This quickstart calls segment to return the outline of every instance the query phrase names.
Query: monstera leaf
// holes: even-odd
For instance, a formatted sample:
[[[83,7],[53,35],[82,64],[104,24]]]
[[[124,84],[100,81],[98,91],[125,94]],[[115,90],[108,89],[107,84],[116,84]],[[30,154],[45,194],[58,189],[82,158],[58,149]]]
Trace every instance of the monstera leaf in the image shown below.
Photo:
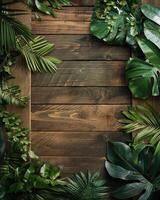
[[[139,45],[146,57],[146,61],[145,61],[135,58],[130,59],[127,66],[126,71],[126,76],[129,83],[129,87],[132,94],[135,98],[140,98],[145,99],[152,95],[153,96],[158,96],[160,92],[159,90],[160,70],[160,51],[153,43],[148,40],[144,38],[138,38],[137,41]]]
[[[117,199],[128,199],[134,197],[138,197],[138,200],[157,200],[160,198],[156,196],[160,189],[160,161],[159,163],[160,158],[154,150],[152,146],[141,144],[135,147],[131,147],[124,143],[118,142],[109,142],[107,146],[107,161],[105,162],[105,166],[108,173],[113,179],[116,183],[120,178],[122,186],[114,190],[111,195]]]
[[[92,18],[91,23],[91,28],[90,26],[91,34],[92,34],[98,38],[110,44],[119,44],[121,45],[127,43],[133,46],[136,42],[134,37],[140,33],[142,28],[141,21],[141,14],[140,10],[138,6],[139,1],[138,0],[134,1],[123,1],[125,0],[117,1],[119,0],[113,1],[97,0]]]

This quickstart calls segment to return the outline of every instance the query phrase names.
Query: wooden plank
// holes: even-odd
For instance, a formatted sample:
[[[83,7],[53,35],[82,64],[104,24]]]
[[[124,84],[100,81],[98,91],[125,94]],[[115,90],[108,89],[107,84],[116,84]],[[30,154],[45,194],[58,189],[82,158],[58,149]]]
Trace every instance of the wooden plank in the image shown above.
[[[110,139],[111,140],[127,140],[127,136],[126,138],[122,133],[110,132],[32,132],[31,137],[32,146],[32,150],[42,156],[67,156],[96,157],[102,157],[105,155],[106,147],[106,140]]]
[[[16,66],[12,68],[12,73],[15,78],[11,81],[10,82],[11,85],[19,85],[21,89],[21,94],[25,96],[29,96],[30,98],[31,92],[31,75],[30,71],[26,68],[26,65],[23,58],[18,58],[16,64]],[[31,128],[31,110],[30,101],[28,105],[26,108],[18,108],[14,106],[9,106],[8,108],[10,112],[14,112],[18,113],[21,117],[23,124],[26,128]],[[22,16],[18,16],[18,19],[23,22],[23,23],[29,27],[31,27],[31,16],[30,12],[26,6],[22,3],[15,3],[17,4],[13,5],[12,6],[17,9],[21,9],[25,10],[30,14]]]
[[[46,35],[46,37],[50,42],[55,44],[55,49],[52,54],[56,56],[62,60],[128,60],[131,54],[130,53],[130,49],[126,47],[118,46],[110,46],[106,45],[103,41],[98,40],[90,35]]]
[[[54,74],[44,74],[36,73],[32,74],[32,86],[126,86],[125,76],[125,72],[124,70],[125,66],[125,62],[120,62],[92,61],[66,61],[62,63],[62,65],[58,67],[57,72]]]
[[[89,32],[90,22],[81,21],[77,23],[76,21],[42,21],[32,21],[32,32],[35,34],[89,34]]]
[[[73,104],[71,105],[80,104],[106,104],[110,105],[121,104],[130,104],[131,99],[127,87],[32,87],[32,105],[35,104],[49,105],[52,104]]]
[[[105,168],[104,170],[104,165],[105,157],[82,157],[74,156],[76,157],[71,157],[65,156],[67,157],[53,156],[40,156],[42,160],[46,161],[55,166],[59,166],[62,170],[62,177],[67,177],[72,175],[81,171],[86,172],[89,170],[89,171],[94,172],[99,171],[104,174]]]
[[[99,105],[101,106],[93,105],[53,105],[47,106],[33,105],[32,108],[32,131],[39,131],[37,130],[46,131],[85,131],[117,131],[119,127],[119,125],[118,120],[121,115],[121,111],[126,110],[128,106],[126,105],[115,105],[111,106],[107,105]]]
[[[57,16],[53,18],[53,17],[47,15],[41,14],[38,15],[42,18],[43,21],[74,21],[79,22],[84,21],[89,22],[91,21],[91,17],[93,10],[93,8],[91,7],[66,7],[61,10],[56,10],[56,14]],[[32,16],[32,20],[35,21],[36,21],[35,14],[33,11]]]
[[[93,6],[95,4],[95,0],[72,0],[72,4],[75,6]]]

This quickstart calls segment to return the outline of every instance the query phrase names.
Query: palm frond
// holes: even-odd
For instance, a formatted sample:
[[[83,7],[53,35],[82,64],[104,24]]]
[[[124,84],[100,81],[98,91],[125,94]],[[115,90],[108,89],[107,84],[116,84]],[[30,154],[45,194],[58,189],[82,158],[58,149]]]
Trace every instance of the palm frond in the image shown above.
[[[2,51],[9,52],[15,50],[16,46],[16,41],[17,37],[23,35],[24,38],[29,41],[30,40],[32,39],[32,35],[30,30],[22,23],[15,18],[14,16],[22,14],[25,12],[12,9],[8,9],[6,6],[6,4],[2,4],[0,7],[0,45],[0,50]]]
[[[125,118],[119,121],[122,123],[122,131],[123,129],[125,133],[134,133],[134,143],[137,143],[146,141],[154,145],[157,145],[160,141],[160,114],[156,112],[153,108],[149,107],[137,106],[133,107],[130,107],[127,112],[123,112],[123,114]]]
[[[60,60],[52,56],[47,56],[47,54],[51,52],[53,49],[54,45],[50,43],[42,37],[39,36],[37,37],[28,43],[24,41],[26,40],[19,38],[18,37],[17,43],[17,47],[18,49],[24,57],[26,61],[27,65],[29,69],[30,70],[34,72],[38,71],[41,72],[52,72],[56,71],[56,64],[60,64]]]
[[[87,174],[85,174],[81,172],[80,173],[75,175],[72,177],[68,179],[68,184],[65,190],[67,196],[69,200],[102,200],[107,199],[108,195],[108,189],[106,186],[105,181],[99,179],[99,174],[98,172],[92,175],[89,171]]]

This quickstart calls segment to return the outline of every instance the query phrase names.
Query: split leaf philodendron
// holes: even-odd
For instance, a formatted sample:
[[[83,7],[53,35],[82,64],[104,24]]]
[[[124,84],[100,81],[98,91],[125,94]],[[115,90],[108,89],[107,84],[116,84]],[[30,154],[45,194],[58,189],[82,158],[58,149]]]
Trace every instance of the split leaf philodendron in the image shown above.
[[[92,34],[98,38],[110,44],[126,44],[135,45],[136,41],[134,37],[141,33],[142,29],[142,19],[141,12],[139,6],[140,0],[133,1],[121,0],[114,0],[116,1],[108,0],[109,1],[101,0],[103,1],[97,0],[95,6],[93,15],[91,21],[91,27],[90,29]]]
[[[160,88],[159,76],[160,72],[160,9],[148,4],[140,5],[140,1],[128,1],[130,0],[122,1],[109,1],[111,0],[103,1],[97,0],[91,22],[91,32],[93,35],[111,45],[120,44],[120,45],[129,44],[137,55],[138,53],[138,58],[131,58],[128,63],[126,69],[126,78],[128,82],[130,91],[135,98],[147,99],[151,96],[159,96],[160,94],[159,88]],[[145,56],[145,61],[139,53],[139,48]]]
[[[112,177],[113,181],[120,180],[119,185],[116,189],[111,192],[111,195],[117,199],[128,199],[134,197],[139,200],[159,200],[160,190],[160,155],[156,152],[152,146],[143,144],[140,144],[135,147],[134,146],[130,146],[124,143],[118,142],[109,142],[107,145],[107,156],[106,154],[107,159],[105,163],[106,171],[107,169],[108,174]]]

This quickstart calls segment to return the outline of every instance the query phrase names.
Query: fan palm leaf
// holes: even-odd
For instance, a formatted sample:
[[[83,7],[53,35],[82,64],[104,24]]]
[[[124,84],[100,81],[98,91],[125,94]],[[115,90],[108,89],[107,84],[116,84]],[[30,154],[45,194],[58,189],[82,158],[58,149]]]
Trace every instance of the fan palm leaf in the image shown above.
[[[92,174],[89,172],[86,174],[85,174],[81,172],[79,173],[68,179],[69,182],[65,190],[67,196],[69,200],[106,200],[108,196],[108,190],[106,186],[105,181],[99,179],[99,173]]]
[[[160,114],[156,112],[153,108],[149,107],[137,106],[133,107],[129,107],[128,111],[123,112],[123,114],[125,118],[119,121],[124,125],[122,125],[122,129],[128,134],[130,133],[134,133],[134,143],[136,144],[140,142],[146,141],[151,143],[152,144],[158,146],[156,145],[160,143]]]

